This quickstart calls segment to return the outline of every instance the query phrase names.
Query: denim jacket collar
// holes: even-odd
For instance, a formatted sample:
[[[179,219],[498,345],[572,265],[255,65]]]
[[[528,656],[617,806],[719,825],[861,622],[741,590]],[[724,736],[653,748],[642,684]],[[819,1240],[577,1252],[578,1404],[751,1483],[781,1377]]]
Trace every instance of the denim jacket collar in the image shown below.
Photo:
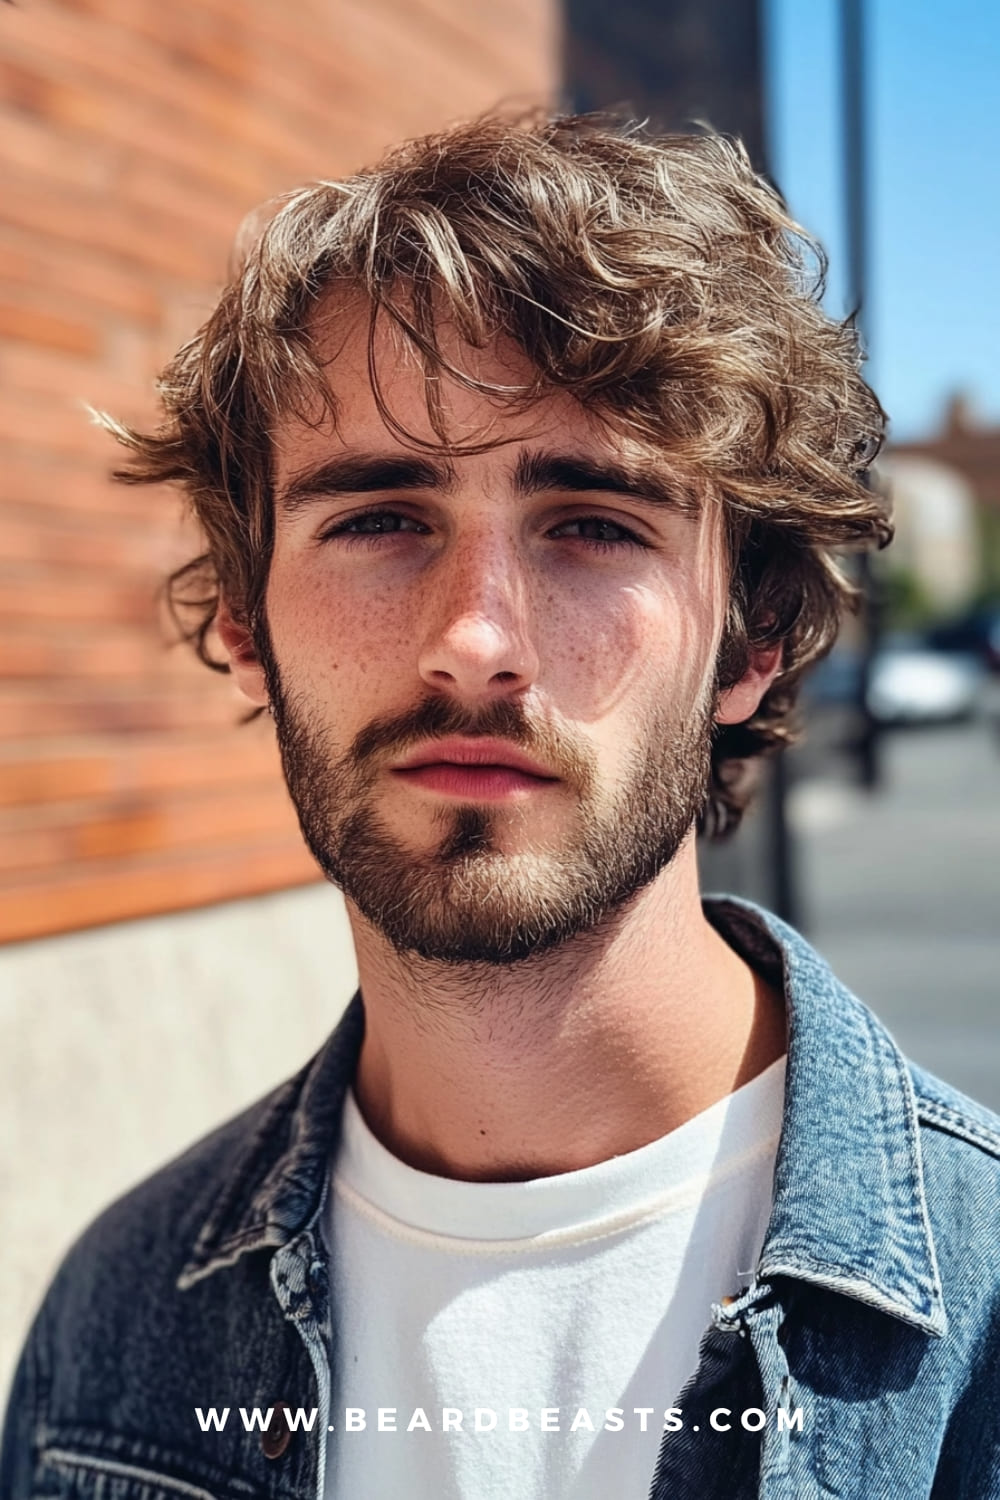
[[[876,1017],[842,984],[805,940],[779,919],[746,902],[725,898],[706,903],[707,914],[737,950],[751,956],[763,928],[776,943],[782,958],[788,1034],[784,1118],[776,1162],[772,1211],[758,1267],[758,1282],[780,1275],[810,1282],[858,1299],[930,1334],[941,1337],[947,1330],[942,1288],[926,1202],[915,1096],[908,1065],[898,1046]]]
[[[721,1317],[738,1317],[775,1275],[813,1283],[857,1299],[935,1336],[947,1330],[940,1280],[926,1206],[914,1094],[905,1058],[881,1024],[836,978],[812,948],[786,924],[749,903],[728,897],[706,900],[706,914],[738,952],[773,960],[775,944],[782,962],[788,1031],[785,1111],[776,1164],[773,1207],[755,1283]],[[275,1093],[256,1133],[243,1145],[225,1192],[216,1198],[178,1283],[182,1290],[250,1251],[285,1245],[317,1217],[322,1205],[345,1093],[354,1075],[365,1027],[361,996],[356,994],[329,1040],[306,1068]]]
[[[355,994],[330,1038],[311,1061],[272,1095],[257,1127],[234,1161],[228,1190],[219,1195],[201,1229],[191,1255],[177,1282],[181,1291],[249,1252],[286,1245],[316,1219],[324,1200],[333,1147],[338,1137],[344,1098],[354,1076],[364,1034],[364,1012],[360,993]]]

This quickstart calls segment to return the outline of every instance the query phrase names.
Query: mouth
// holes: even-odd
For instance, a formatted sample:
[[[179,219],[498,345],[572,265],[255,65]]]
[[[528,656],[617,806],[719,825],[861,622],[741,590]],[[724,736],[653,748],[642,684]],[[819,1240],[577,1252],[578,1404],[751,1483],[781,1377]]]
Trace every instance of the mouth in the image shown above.
[[[560,778],[506,741],[486,739],[451,740],[427,742],[392,769],[394,776],[421,788],[449,796],[481,801],[523,796],[557,783]]]

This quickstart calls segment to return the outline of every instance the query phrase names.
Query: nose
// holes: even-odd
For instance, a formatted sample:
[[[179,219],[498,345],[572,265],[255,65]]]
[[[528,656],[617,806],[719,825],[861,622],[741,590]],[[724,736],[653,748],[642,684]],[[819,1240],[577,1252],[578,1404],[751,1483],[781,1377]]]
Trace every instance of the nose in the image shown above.
[[[428,686],[464,699],[480,699],[511,695],[533,684],[540,668],[528,611],[528,581],[513,544],[489,535],[448,550],[428,580],[426,627],[419,655],[419,672]]]

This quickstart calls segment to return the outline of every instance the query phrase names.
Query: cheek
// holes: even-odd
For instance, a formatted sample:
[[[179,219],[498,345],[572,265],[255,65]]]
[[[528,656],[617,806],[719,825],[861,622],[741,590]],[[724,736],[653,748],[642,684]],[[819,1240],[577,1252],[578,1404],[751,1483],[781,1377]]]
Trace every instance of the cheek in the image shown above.
[[[312,576],[297,567],[293,583],[285,578],[281,566],[273,568],[267,595],[268,622],[275,655],[286,681],[304,684],[310,696],[322,696],[327,689],[350,704],[361,698],[368,685],[400,677],[405,669],[407,640],[412,646],[412,630],[408,630],[398,593],[374,586],[352,591],[328,577]]]
[[[641,585],[628,585],[609,595],[598,610],[591,594],[566,607],[562,626],[553,628],[547,654],[562,693],[554,681],[561,710],[580,721],[592,721],[639,706],[646,708],[663,702],[665,696],[680,704],[697,695],[705,676],[705,622],[699,623],[701,611],[695,601]]]

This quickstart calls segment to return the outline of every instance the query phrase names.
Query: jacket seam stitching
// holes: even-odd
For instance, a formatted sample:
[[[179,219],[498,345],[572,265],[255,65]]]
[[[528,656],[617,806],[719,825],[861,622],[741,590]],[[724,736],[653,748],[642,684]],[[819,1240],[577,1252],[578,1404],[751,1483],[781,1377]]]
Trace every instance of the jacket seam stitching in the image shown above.
[[[220,1244],[247,1233],[246,1216],[253,1207],[253,1200],[278,1160],[283,1159],[289,1148],[286,1140],[275,1153],[276,1139],[294,1117],[301,1095],[301,1086],[296,1090],[293,1085],[301,1083],[301,1076],[311,1064],[287,1081],[262,1102],[265,1106],[257,1125],[257,1138],[239,1161],[239,1171],[229,1193],[223,1201],[217,1204],[203,1224],[192,1251],[191,1263],[204,1263],[214,1258]],[[252,1232],[260,1233],[261,1221],[258,1215],[252,1224]],[[226,1234],[226,1221],[236,1227]],[[262,1170],[261,1162],[266,1163],[267,1171]]]
[[[965,1140],[995,1155],[1000,1157],[1000,1136],[985,1127],[981,1127],[947,1106],[918,1099],[918,1115],[922,1123]]]
[[[31,1444],[31,1465],[33,1469],[40,1465],[48,1431],[48,1415],[51,1408],[51,1376],[52,1364],[49,1334],[50,1315],[47,1298],[42,1307],[29,1354],[31,1378],[30,1382]]]
[[[192,1500],[217,1500],[213,1493],[193,1483],[119,1460],[77,1453],[66,1449],[51,1447],[44,1450],[42,1456],[43,1461],[58,1469],[69,1470],[81,1468],[124,1478],[131,1478],[145,1482],[152,1481]]]
[[[793,1275],[796,1268],[834,1273],[844,1292],[849,1285],[865,1286],[886,1301],[894,1300],[885,1287],[857,1268],[850,1268],[849,1274],[845,1275],[845,1267],[842,1263],[825,1260],[809,1253],[797,1252],[793,1257],[789,1257],[786,1263],[788,1268],[766,1266],[765,1272],[768,1276],[780,1274]],[[903,1296],[918,1296],[927,1289],[912,1281],[909,1286],[899,1285],[891,1290]],[[929,1316],[920,1308],[914,1308],[910,1308],[923,1318]]]

